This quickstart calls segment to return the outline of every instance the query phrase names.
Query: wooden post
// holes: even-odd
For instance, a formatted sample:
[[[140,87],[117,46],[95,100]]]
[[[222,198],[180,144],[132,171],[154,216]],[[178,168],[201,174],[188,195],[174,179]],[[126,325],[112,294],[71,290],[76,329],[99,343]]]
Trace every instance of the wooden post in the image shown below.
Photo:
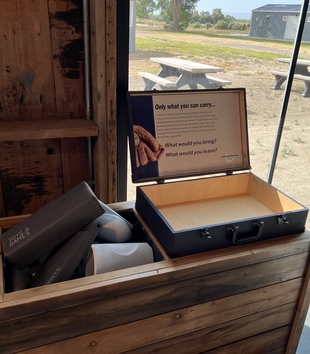
[[[99,137],[95,139],[94,150],[94,168],[95,192],[98,198],[106,203],[115,202],[117,197],[117,165],[116,161],[117,153],[116,99],[116,6],[114,1],[91,0],[90,5],[91,50],[92,85],[93,103],[93,118],[99,128]]]
[[[310,303],[310,263],[309,261],[307,273],[304,280],[304,286],[303,286],[295,316],[287,347],[285,354],[292,354],[296,353],[296,352],[301,335],[309,307]]]

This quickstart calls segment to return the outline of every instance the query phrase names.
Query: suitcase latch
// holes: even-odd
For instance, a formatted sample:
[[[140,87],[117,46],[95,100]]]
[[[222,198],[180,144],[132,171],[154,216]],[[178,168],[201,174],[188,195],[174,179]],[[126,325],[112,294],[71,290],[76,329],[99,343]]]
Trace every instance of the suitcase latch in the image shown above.
[[[206,242],[210,239],[212,238],[210,232],[210,228],[205,228],[200,230],[201,236],[203,238],[204,242]]]
[[[286,215],[279,215],[278,218],[278,224],[282,225],[285,224],[289,224],[289,222],[286,217]]]

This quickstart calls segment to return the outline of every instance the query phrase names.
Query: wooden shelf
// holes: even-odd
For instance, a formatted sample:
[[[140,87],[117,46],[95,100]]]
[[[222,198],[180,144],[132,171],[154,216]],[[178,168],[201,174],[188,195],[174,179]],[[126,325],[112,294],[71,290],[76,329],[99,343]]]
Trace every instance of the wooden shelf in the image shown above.
[[[77,119],[73,119],[71,120],[58,120],[36,121],[26,121],[4,122],[0,122],[0,141],[10,141],[25,140],[40,139],[63,138],[88,137],[98,136],[98,127],[93,120]]]

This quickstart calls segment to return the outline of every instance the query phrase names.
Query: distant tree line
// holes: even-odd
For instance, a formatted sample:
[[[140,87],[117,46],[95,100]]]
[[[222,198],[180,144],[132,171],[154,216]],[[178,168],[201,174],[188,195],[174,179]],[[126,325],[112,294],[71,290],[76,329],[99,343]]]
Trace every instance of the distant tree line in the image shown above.
[[[224,29],[245,30],[249,28],[249,23],[237,21],[233,16],[223,14],[222,10],[218,8],[213,9],[212,13],[205,11],[198,12],[196,9],[196,5],[199,0],[137,0],[137,18],[141,20],[148,19],[152,19],[165,22],[165,28],[177,31],[186,29],[190,24],[195,27],[205,26],[208,28]]]

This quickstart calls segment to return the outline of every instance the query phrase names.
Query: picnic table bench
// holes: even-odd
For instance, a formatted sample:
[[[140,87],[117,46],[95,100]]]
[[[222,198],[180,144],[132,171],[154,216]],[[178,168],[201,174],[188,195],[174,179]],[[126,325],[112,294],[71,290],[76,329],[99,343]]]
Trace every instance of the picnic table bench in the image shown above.
[[[178,89],[188,84],[191,89],[197,89],[199,84],[205,88],[219,88],[225,85],[231,84],[231,81],[220,78],[220,77],[207,75],[211,73],[223,72],[224,70],[220,67],[203,64],[177,58],[150,58],[150,60],[160,64],[161,68],[157,75],[146,72],[139,72],[143,79],[145,84],[144,90],[151,90],[157,83],[163,89]],[[177,78],[172,81],[171,78]]]
[[[310,66],[310,61],[304,60],[297,60],[295,69],[294,74],[294,79],[300,80],[304,80],[305,88],[302,94],[303,97],[310,97],[310,73],[308,69],[308,66]],[[277,90],[281,88],[281,85],[285,82],[286,78],[287,80],[288,72],[281,71],[275,70],[270,70],[270,73],[274,75],[275,79],[275,83],[273,89]],[[276,58],[275,60],[281,63],[285,63],[289,64],[291,59],[287,58]]]

